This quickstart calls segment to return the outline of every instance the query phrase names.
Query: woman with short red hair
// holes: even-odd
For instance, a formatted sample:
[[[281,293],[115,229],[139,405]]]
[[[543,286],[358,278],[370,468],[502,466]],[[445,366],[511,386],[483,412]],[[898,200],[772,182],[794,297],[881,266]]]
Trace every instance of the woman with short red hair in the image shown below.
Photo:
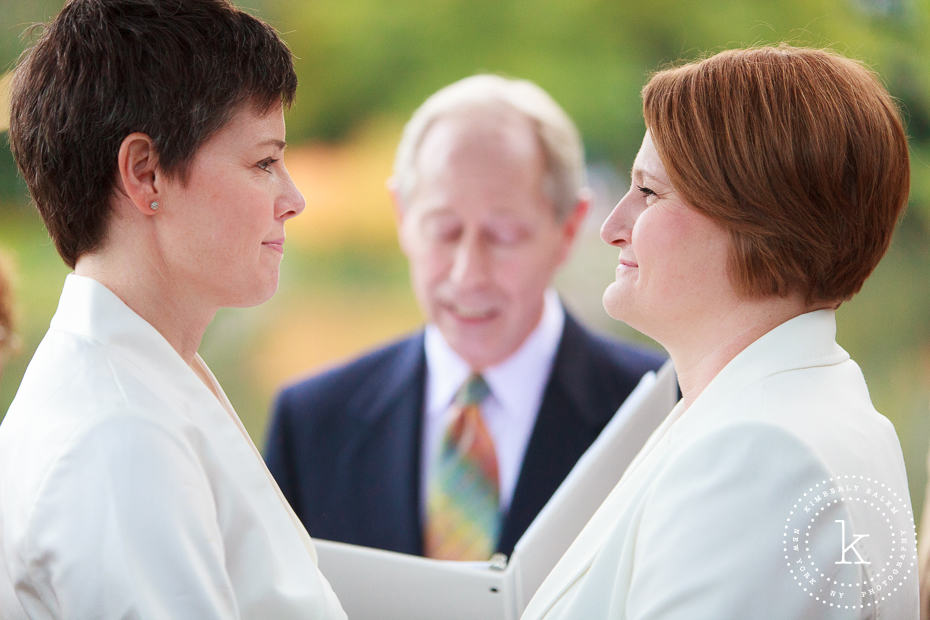
[[[531,601],[524,618],[896,618],[916,618],[918,605],[913,520],[902,453],[893,425],[873,408],[861,370],[835,342],[835,310],[858,291],[885,251],[908,195],[909,167],[906,137],[894,102],[876,77],[859,63],[827,51],[784,46],[729,51],[654,75],[643,91],[646,133],[632,170],[632,185],[602,226],[602,239],[620,250],[615,279],[603,293],[606,312],[661,342],[675,363],[683,398],[646,445]]]

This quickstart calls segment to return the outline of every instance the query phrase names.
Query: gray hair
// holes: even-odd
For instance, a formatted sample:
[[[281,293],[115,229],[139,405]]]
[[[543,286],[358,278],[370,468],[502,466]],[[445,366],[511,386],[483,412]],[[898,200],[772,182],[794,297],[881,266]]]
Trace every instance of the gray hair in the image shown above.
[[[544,155],[546,169],[543,184],[543,192],[554,206],[557,218],[561,220],[568,216],[581,197],[586,183],[583,149],[577,128],[568,116],[549,94],[530,81],[512,79],[490,74],[479,74],[459,80],[441,89],[429,97],[414,113],[405,126],[396,152],[392,184],[402,203],[411,193],[417,182],[416,160],[417,152],[429,128],[442,117],[473,109],[511,109],[527,119],[533,127]]]

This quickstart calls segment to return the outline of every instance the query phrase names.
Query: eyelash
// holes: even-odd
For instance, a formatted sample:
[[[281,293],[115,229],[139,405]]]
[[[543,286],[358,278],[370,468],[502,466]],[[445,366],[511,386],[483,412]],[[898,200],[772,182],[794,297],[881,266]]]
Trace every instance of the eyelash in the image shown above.
[[[261,170],[268,172],[270,171],[269,169],[272,165],[278,161],[277,159],[273,158],[268,158],[259,162],[257,165]]]
[[[654,191],[647,187],[636,185],[637,189],[645,196],[653,196],[658,195]]]

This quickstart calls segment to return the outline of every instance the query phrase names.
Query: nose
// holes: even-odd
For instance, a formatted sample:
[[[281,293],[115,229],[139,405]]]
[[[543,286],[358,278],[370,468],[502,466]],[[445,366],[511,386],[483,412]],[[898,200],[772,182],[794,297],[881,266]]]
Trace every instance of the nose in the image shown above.
[[[632,187],[620,200],[615,206],[602,225],[600,231],[600,235],[603,241],[610,245],[619,247],[624,245],[630,241],[633,225],[636,219],[632,215],[631,203],[635,189]]]
[[[305,209],[306,203],[303,196],[294,183],[286,168],[282,166],[282,188],[275,205],[275,215],[277,219],[287,220],[299,214]]]
[[[477,234],[464,234],[455,248],[450,276],[452,282],[461,287],[474,287],[482,285],[487,278],[489,265],[487,253]]]

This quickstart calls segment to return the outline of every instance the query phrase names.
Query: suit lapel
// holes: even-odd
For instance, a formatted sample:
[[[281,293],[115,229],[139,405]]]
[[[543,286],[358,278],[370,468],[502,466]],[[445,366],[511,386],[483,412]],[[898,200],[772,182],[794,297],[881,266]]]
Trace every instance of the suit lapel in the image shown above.
[[[268,524],[270,530],[276,530],[281,537],[285,535],[285,518],[294,529],[296,536],[306,548],[313,562],[317,563],[317,555],[307,531],[280,490],[272,475],[264,465],[262,457],[213,373],[198,354],[194,361],[207,384],[202,386],[199,380],[191,384],[190,377],[185,378],[183,385],[187,394],[183,401],[188,405],[189,416],[193,419],[199,419],[200,428],[209,428],[214,436],[211,448],[219,454],[226,454],[226,458],[222,460],[247,497],[255,499],[254,508]]]
[[[639,501],[643,489],[654,477],[656,470],[683,437],[692,437],[703,428],[707,428],[721,416],[731,417],[733,410],[732,400],[750,385],[773,373],[788,369],[839,363],[848,358],[848,354],[834,343],[835,325],[832,311],[819,311],[793,319],[776,328],[750,345],[730,361],[685,411],[680,402],[656,430],[603,503],[537,591],[527,610],[532,617],[544,617],[590,568],[607,537],[612,535],[630,510],[630,502]],[[794,343],[806,342],[810,351],[803,350],[799,353]]]
[[[356,421],[358,425],[339,460],[346,464],[336,476],[348,483],[347,508],[341,514],[351,515],[357,535],[363,543],[411,554],[421,554],[422,540],[419,506],[420,437],[425,375],[425,358],[422,333],[407,341],[380,376],[366,378],[364,387],[354,396],[362,401],[346,409],[357,411]]]
[[[621,479],[611,491],[538,589],[527,609],[532,611],[533,617],[544,617],[590,568],[606,539],[612,535],[621,519],[626,519],[631,502],[640,496],[643,485],[647,482],[657,463],[669,450],[670,431],[682,413],[679,403],[653,433],[649,439],[625,471]]]
[[[562,337],[553,364],[553,368],[527,448],[510,507],[503,524],[498,550],[509,556],[519,538],[613,413],[616,396],[599,383],[599,371],[593,367],[588,353],[590,338],[567,312]]]

